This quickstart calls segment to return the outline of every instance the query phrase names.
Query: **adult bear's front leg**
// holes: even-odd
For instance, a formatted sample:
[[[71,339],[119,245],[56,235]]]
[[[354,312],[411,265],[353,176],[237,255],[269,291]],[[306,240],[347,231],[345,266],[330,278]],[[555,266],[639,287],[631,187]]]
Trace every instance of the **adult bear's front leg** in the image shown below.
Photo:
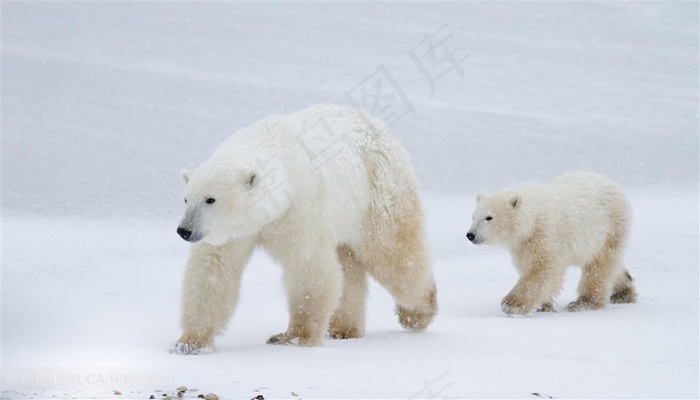
[[[214,337],[224,330],[237,303],[242,273],[255,245],[255,241],[251,238],[229,242],[219,247],[200,242],[192,245],[183,284],[183,292],[181,322],[183,334],[169,352],[177,354],[206,354],[214,351]]]

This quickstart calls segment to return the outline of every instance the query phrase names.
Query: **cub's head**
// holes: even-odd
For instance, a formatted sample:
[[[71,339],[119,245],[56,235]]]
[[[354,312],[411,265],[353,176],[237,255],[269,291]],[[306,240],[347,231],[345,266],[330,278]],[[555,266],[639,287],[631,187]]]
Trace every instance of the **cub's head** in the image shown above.
[[[476,209],[473,214],[471,227],[466,235],[469,240],[475,244],[487,244],[508,247],[518,241],[528,228],[523,223],[527,221],[523,216],[523,198],[513,190],[505,190],[491,196],[477,195],[476,202]]]
[[[260,163],[245,167],[210,161],[195,169],[182,171],[181,176],[186,186],[186,191],[184,199],[186,209],[177,229],[177,233],[185,240],[191,242],[201,241],[213,245],[221,245],[230,240],[258,233],[264,225],[283,214],[288,208],[290,194],[288,188],[287,179],[282,166],[273,162]]]

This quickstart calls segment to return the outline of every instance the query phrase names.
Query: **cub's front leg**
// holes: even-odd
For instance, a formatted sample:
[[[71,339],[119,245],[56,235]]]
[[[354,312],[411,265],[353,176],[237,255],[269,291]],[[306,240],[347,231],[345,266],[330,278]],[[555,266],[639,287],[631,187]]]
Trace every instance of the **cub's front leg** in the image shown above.
[[[511,291],[502,299],[501,306],[503,312],[509,315],[516,314],[525,315],[530,313],[536,308],[538,304],[536,300],[537,296],[531,293],[534,288],[533,286],[526,283],[522,283],[522,278]]]
[[[551,307],[552,301],[561,289],[563,282],[563,271],[546,265],[535,265],[530,268],[526,269],[515,286],[503,299],[501,303],[502,311],[509,315],[515,314],[526,315],[542,306],[545,311],[547,306]]]
[[[169,351],[175,354],[206,354],[214,351],[214,337],[224,330],[237,303],[242,272],[254,248],[254,241],[250,239],[233,241],[220,246],[214,246],[200,242],[193,244],[187,265],[183,285],[183,293],[181,317],[182,335]]]

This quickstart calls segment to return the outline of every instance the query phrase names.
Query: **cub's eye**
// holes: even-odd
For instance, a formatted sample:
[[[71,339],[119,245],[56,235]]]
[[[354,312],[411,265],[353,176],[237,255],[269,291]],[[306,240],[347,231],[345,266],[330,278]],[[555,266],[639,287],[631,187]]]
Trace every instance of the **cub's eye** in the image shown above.
[[[213,198],[208,198],[204,201],[208,204],[212,204],[215,203],[216,200]]]
[[[492,216],[488,216],[484,219],[487,221],[491,221],[493,218]]]
[[[184,203],[187,204],[187,199],[184,199]]]

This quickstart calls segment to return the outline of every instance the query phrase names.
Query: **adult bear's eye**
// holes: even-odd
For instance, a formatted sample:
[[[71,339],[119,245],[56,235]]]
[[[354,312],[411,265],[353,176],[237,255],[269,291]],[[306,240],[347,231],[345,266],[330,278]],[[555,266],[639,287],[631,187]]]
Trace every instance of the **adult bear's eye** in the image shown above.
[[[185,204],[187,204],[187,199],[184,199]]]
[[[493,218],[492,216],[488,216],[484,219],[487,221],[491,221]]]
[[[215,203],[216,200],[213,198],[207,198],[206,201],[207,204],[211,204]]]

